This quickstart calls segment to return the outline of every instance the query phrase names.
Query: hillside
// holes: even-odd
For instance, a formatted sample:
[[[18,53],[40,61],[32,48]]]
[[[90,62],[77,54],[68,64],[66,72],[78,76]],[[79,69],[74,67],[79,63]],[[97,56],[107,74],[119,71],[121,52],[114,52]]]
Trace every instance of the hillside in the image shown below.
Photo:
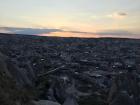
[[[0,34],[0,102],[3,105],[29,105],[33,104],[40,105],[101,105],[140,105],[140,39],[132,39],[110,38],[99,38],[95,39],[85,38],[70,38],[48,37],[34,36],[22,35]]]

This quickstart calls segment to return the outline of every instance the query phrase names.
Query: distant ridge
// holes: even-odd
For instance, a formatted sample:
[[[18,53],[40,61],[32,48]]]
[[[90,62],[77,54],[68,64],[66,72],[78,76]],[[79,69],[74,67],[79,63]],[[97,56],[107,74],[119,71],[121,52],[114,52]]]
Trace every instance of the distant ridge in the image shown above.
[[[92,38],[94,37],[90,38],[78,37],[68,37],[54,36],[44,36],[36,35],[24,34],[20,34],[6,33],[0,33],[0,37],[2,35],[8,35],[12,36],[10,35],[14,36],[18,36],[16,37],[20,36],[33,37],[40,37],[53,38],[61,38],[70,39],[68,38],[75,39],[113,39],[111,40],[115,39],[128,40],[140,40],[139,38],[126,38],[112,37],[104,37]]]

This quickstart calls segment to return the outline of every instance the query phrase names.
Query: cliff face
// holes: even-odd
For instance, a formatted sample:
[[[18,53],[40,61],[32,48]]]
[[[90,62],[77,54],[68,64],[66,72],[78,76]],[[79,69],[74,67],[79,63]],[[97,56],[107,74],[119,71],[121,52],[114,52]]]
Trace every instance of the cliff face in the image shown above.
[[[0,51],[3,53],[0,53],[0,97],[0,101],[5,105],[28,105],[32,104],[43,105],[49,103],[49,105],[60,105],[100,105],[140,105],[140,40],[128,39],[89,39],[67,38],[61,38],[29,36],[18,36],[14,35],[10,36],[6,35],[0,35]]]

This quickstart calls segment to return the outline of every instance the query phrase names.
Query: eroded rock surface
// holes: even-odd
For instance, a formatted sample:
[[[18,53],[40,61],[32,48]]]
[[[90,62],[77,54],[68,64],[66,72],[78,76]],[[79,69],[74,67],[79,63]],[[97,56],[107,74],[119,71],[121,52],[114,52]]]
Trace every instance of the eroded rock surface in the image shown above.
[[[44,100],[53,102],[57,104],[66,105],[140,105],[140,40],[128,39],[115,39],[111,38],[109,39],[105,38],[99,39],[91,39],[69,38],[41,37],[36,36],[12,35],[6,35],[0,34],[0,62],[3,66],[0,65],[1,71],[6,73],[6,75],[14,80],[17,87],[21,89],[21,88],[28,87],[33,88],[37,94],[32,100]],[[42,105],[46,103],[45,102],[40,104]],[[3,55],[5,56],[3,59]]]

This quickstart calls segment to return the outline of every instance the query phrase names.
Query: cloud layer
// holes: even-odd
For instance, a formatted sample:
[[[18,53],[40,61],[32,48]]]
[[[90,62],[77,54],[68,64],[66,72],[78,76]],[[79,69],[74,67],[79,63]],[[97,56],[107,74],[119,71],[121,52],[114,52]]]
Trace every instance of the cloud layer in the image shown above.
[[[59,29],[46,29],[32,28],[23,28],[9,27],[0,27],[0,32],[5,33],[9,33],[22,34],[35,35],[45,34],[44,33],[48,34],[52,32],[59,32],[57,31],[61,32],[63,30]]]
[[[0,27],[0,32],[3,33],[9,33],[20,34],[35,35],[50,36],[54,36],[69,37],[119,37],[134,38],[140,38],[140,35],[132,33],[133,32],[129,32],[124,30],[106,30],[94,33],[95,32],[90,32],[74,31],[65,31],[61,29],[46,29],[30,28],[19,28],[13,27],[15,28],[11,27]],[[122,15],[124,15],[123,13]]]
[[[124,12],[115,12],[106,16],[113,19],[124,19],[128,14]]]

